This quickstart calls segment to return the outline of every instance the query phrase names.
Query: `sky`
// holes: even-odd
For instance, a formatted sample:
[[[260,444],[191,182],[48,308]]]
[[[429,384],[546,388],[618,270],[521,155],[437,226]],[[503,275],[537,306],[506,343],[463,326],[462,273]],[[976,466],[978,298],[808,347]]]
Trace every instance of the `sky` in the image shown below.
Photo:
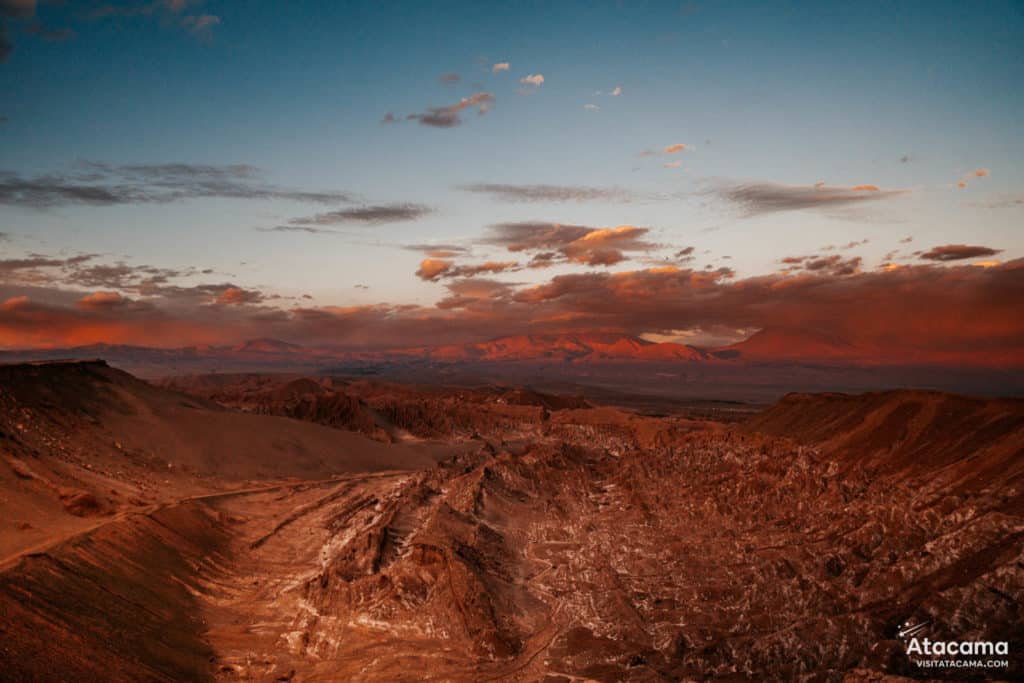
[[[124,0],[120,2],[0,1],[0,348],[105,342],[176,346],[272,336],[299,343],[365,346],[422,345],[534,332],[612,332],[710,346],[730,344],[769,326],[814,330],[881,352],[895,346],[948,356],[988,349],[1003,359],[1023,348],[1024,236],[1024,6],[1014,2],[455,2],[231,2],[212,0]]]

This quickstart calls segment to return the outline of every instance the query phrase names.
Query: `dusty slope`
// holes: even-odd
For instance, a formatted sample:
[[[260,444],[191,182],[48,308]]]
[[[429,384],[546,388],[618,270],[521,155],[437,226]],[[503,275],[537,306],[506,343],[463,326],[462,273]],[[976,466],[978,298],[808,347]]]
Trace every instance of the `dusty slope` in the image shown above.
[[[23,413],[20,432],[29,432],[25,440],[44,438],[59,439],[63,434],[71,444],[86,435],[98,441],[107,436],[121,445],[119,450],[132,452],[145,459],[184,468],[197,474],[239,479],[290,476],[318,476],[338,472],[419,467],[429,462],[409,449],[390,448],[356,435],[339,432],[301,421],[271,417],[260,419],[160,389],[98,362],[61,365],[14,366],[0,367],[4,399]]]
[[[934,392],[904,390],[857,395],[831,394],[808,395],[790,394],[766,411],[746,422],[751,430],[790,438],[834,454],[849,467],[870,467],[883,472],[920,471],[923,476],[952,476],[956,473],[982,486],[988,480],[1017,485],[1024,476],[1024,399],[985,399]]]
[[[19,548],[33,547],[60,535],[95,526],[96,519],[201,492],[246,485],[250,482],[285,478],[322,479],[339,473],[418,468],[434,463],[436,448],[385,445],[351,433],[286,418],[254,416],[226,410],[212,403],[157,388],[98,362],[0,366],[0,477],[5,497],[1,513],[6,522],[0,530],[0,561]]]

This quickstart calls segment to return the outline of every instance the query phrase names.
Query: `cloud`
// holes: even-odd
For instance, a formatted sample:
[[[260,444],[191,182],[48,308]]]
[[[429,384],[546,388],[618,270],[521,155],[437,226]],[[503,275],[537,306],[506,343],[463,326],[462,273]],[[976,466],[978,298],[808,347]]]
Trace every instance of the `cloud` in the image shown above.
[[[440,244],[415,244],[403,245],[401,248],[405,250],[420,252],[430,257],[440,259],[451,258],[463,254],[468,253],[469,249],[463,246],[442,243]]]
[[[186,16],[181,19],[181,26],[195,36],[207,38],[214,27],[221,23],[220,19],[217,15],[204,14],[193,16]]]
[[[667,162],[662,165],[666,168],[678,168],[682,166],[682,161],[676,160],[677,161]]]
[[[350,202],[352,196],[342,192],[313,192],[280,187],[259,181],[261,170],[248,165],[156,164],[116,165],[99,162],[83,162],[77,165],[78,172],[22,176],[15,173],[0,171],[0,205],[11,205],[42,209],[70,205],[85,205],[102,206],[174,202],[202,198],[225,198],[247,200],[284,200],[315,203]]]
[[[213,270],[193,268],[177,269],[127,263],[123,261],[102,262],[97,254],[81,254],[64,258],[55,258],[40,254],[31,254],[22,258],[0,260],[0,290],[35,288],[72,290],[76,292],[74,299],[79,308],[103,306],[109,307],[115,295],[129,294],[146,300],[146,305],[155,301],[168,305],[207,305],[215,303],[256,303],[273,298],[228,282],[214,283],[205,282],[195,283],[195,278],[204,278],[213,274]],[[231,293],[232,289],[240,289],[245,296],[243,302],[241,293]],[[83,289],[91,293],[89,298],[82,294]]]
[[[69,28],[49,29],[39,22],[34,22],[25,29],[28,33],[39,37],[48,42],[52,42],[57,43],[66,41],[74,38],[76,34],[74,30]]]
[[[255,230],[262,232],[300,232],[310,234],[338,234],[339,231],[330,229],[318,228],[306,225],[277,225],[270,227],[256,227]]]
[[[825,209],[838,206],[853,205],[903,196],[909,193],[907,189],[885,190],[873,185],[859,185],[852,187],[842,187],[828,186],[821,183],[811,186],[789,185],[764,182],[759,183],[728,185],[711,191],[722,199],[739,207],[749,216],[775,212],[811,209]]]
[[[498,224],[490,227],[490,236],[481,241],[486,244],[505,247],[509,252],[539,252],[529,264],[531,268],[542,267],[561,261],[567,261],[593,266],[610,266],[627,259],[626,252],[649,251],[657,246],[644,239],[649,229],[627,225],[610,228],[597,228],[575,225],[524,222]]]
[[[615,187],[568,186],[541,184],[524,185],[489,183],[475,183],[458,186],[458,189],[468,192],[490,195],[493,199],[509,202],[536,202],[629,201],[635,197],[632,192]]]
[[[827,257],[809,258],[803,261],[803,268],[808,271],[829,273],[838,276],[849,275],[859,271],[862,261],[862,257],[854,257],[845,259],[841,256],[837,255],[832,255]],[[786,262],[786,258],[782,261]]]
[[[978,202],[972,202],[968,205],[978,208],[995,209],[1020,208],[1024,206],[1024,193],[1020,194],[1004,194],[993,197],[989,200]]]
[[[946,363],[960,367],[975,362],[1007,367],[1024,366],[1024,319],[1018,313],[1024,291],[1024,259],[987,267],[930,263],[839,275],[824,269],[737,279],[730,269],[695,270],[670,266],[617,272],[601,271],[560,275],[540,284],[523,286],[482,279],[446,278],[449,295],[433,306],[389,305],[294,307],[216,305],[216,299],[231,285],[205,286],[191,295],[106,306],[79,306],[77,302],[91,292],[0,286],[0,347],[56,346],[108,342],[170,347],[200,344],[223,344],[264,336],[311,345],[328,344],[362,348],[409,347],[411,339],[428,339],[437,344],[482,340],[511,334],[601,331],[633,335],[672,334],[691,329],[753,330],[769,327],[842,340],[855,353],[878,362]]]
[[[598,111],[600,108],[597,104],[588,103],[583,105],[584,110]]]
[[[470,96],[462,99],[456,104],[440,107],[430,107],[425,112],[407,115],[405,120],[416,120],[422,125],[440,128],[451,128],[462,124],[461,113],[468,109],[476,108],[479,115],[483,115],[490,111],[496,100],[492,94],[487,92],[477,92]],[[386,114],[384,122],[388,122]]]
[[[478,264],[458,266],[451,260],[427,258],[421,262],[416,274],[421,279],[433,281],[442,278],[470,278],[483,274],[493,274],[518,269],[518,262],[502,262],[490,261]]]
[[[454,72],[442,73],[438,78],[439,83],[447,85],[453,85],[458,83],[462,80],[460,74]]]
[[[88,18],[95,20],[113,17],[130,17],[151,16],[159,13],[180,14],[189,7],[203,4],[203,0],[135,0],[116,4],[108,3],[98,5],[87,14]]]
[[[167,25],[173,25],[201,40],[211,40],[212,30],[221,23],[221,17],[209,13],[183,14],[188,8],[204,4],[202,0],[147,0],[149,1],[99,4],[85,14],[86,18],[95,21],[103,20],[145,18],[157,16]]]
[[[681,143],[677,143],[666,146],[663,150],[663,153],[667,155],[678,153],[687,150],[687,145]]]
[[[37,4],[35,0],[0,0],[0,17],[16,19],[28,19],[34,16]]]
[[[531,74],[519,79],[520,84],[528,86],[538,87],[545,83],[545,77],[541,74]]]
[[[76,303],[80,308],[89,310],[108,309],[126,305],[130,301],[118,293],[98,291],[80,298]]]
[[[482,240],[483,243],[505,247],[512,252],[528,251],[560,248],[585,236],[596,229],[585,226],[538,222],[521,222],[517,223],[503,223],[490,226],[490,236]]]
[[[434,211],[429,207],[412,203],[396,203],[390,204],[365,206],[336,210],[305,217],[296,218],[290,221],[290,225],[302,227],[332,225],[350,223],[379,224],[416,220]]]
[[[465,278],[448,281],[445,286],[449,290],[449,295],[438,302],[435,307],[441,311],[448,311],[460,309],[462,313],[477,316],[484,316],[497,314],[502,307],[507,306],[514,288],[513,285],[486,278]]]
[[[1001,253],[1002,250],[995,249],[983,246],[974,246],[959,244],[951,244],[947,245],[937,246],[926,252],[919,255],[921,259],[936,261],[951,261],[968,259],[995,255]]]
[[[13,52],[14,46],[7,36],[6,27],[2,24],[0,24],[0,62],[3,62],[7,60],[12,52]]]
[[[964,175],[961,180],[957,182],[956,186],[961,189],[966,188],[968,184],[967,180],[972,180],[975,178],[984,178],[989,176],[990,174],[989,170],[985,168],[979,168]]]
[[[611,90],[609,94],[611,96],[616,97],[620,96],[623,92],[623,90],[621,86],[617,86]]]
[[[264,298],[260,292],[252,290],[248,290],[233,286],[229,286],[223,290],[216,300],[218,304],[225,305],[239,305],[260,303]]]
[[[510,62],[500,62],[494,64],[491,68],[492,73],[507,72],[510,68]]]
[[[454,266],[454,262],[449,260],[428,258],[422,260],[418,269],[415,274],[418,277],[425,280],[434,280],[449,270]]]
[[[166,0],[165,4],[168,10],[175,13],[180,13],[189,7],[189,6],[201,4],[203,0]]]

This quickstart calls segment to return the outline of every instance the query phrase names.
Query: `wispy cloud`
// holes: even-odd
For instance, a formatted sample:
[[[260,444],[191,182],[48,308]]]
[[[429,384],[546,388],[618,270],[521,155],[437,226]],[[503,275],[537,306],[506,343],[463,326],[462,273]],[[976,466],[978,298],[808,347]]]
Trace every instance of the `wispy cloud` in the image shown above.
[[[461,81],[461,75],[454,72],[442,73],[438,78],[439,83],[446,85],[455,85]]]
[[[822,183],[809,186],[789,185],[778,183],[763,182],[758,183],[726,185],[711,191],[720,198],[743,209],[748,216],[774,212],[829,208],[838,206],[858,204],[885,200],[906,195],[910,190],[898,189],[886,190],[873,185],[860,185],[852,187],[829,186]]]
[[[293,232],[298,232],[310,234],[339,234],[339,231],[330,229],[313,227],[306,225],[278,225],[269,227],[256,227],[255,230],[262,232],[279,232],[286,233]]]
[[[8,37],[5,26],[0,23],[0,62],[5,62],[13,51],[14,46]]]
[[[614,187],[568,186],[541,184],[529,184],[525,185],[490,183],[476,183],[458,186],[458,189],[468,192],[490,195],[494,199],[509,202],[557,202],[610,201],[625,202],[636,198],[633,193],[625,189]]]
[[[221,23],[221,19],[217,15],[203,14],[200,15],[188,16],[183,17],[180,24],[190,33],[195,36],[207,39],[211,36],[212,29]]]
[[[57,43],[67,41],[75,37],[76,33],[73,29],[66,27],[55,29],[45,27],[43,24],[37,21],[30,24],[26,29],[27,32],[40,38],[48,42]]]
[[[0,16],[8,18],[19,19],[27,19],[34,16],[37,4],[36,0],[0,0]]]
[[[83,162],[72,172],[27,176],[0,171],[0,204],[22,206],[41,209],[74,204],[100,206],[174,202],[202,198],[228,198],[246,200],[266,200],[275,199],[315,203],[349,202],[353,199],[348,193],[332,191],[314,192],[281,187],[261,182],[259,169],[246,165],[159,164],[139,165],[116,165],[99,162]]]
[[[531,74],[519,79],[520,84],[528,86],[538,87],[545,83],[545,77],[541,74]]]
[[[990,175],[990,171],[985,168],[979,168],[975,170],[964,174],[956,184],[957,187],[962,189],[967,187],[970,181],[976,179],[985,178]]]
[[[469,249],[463,246],[446,243],[441,243],[437,244],[414,244],[402,245],[402,249],[423,253],[429,257],[442,259],[453,257],[467,253]]]
[[[477,92],[470,96],[462,99],[455,104],[439,107],[431,107],[421,113],[407,115],[404,119],[417,121],[422,125],[439,128],[450,128],[458,126],[462,123],[461,113],[469,109],[476,109],[479,115],[484,115],[492,108],[496,100],[492,94],[487,92]],[[384,116],[383,123],[398,122],[393,114],[389,113]]]
[[[936,261],[952,261],[991,256],[1001,253],[1001,250],[983,246],[958,244],[951,244],[934,247],[928,251],[920,254],[921,259]]]
[[[378,224],[417,220],[433,211],[430,207],[412,203],[387,204],[356,207],[325,212],[306,217],[296,218],[288,222],[294,226],[320,226],[350,223]]]
[[[494,64],[491,68],[492,73],[507,72],[510,68],[510,62],[500,62]]]
[[[1024,192],[1017,194],[1003,194],[995,196],[983,201],[970,202],[969,206],[980,208],[995,209],[1024,208]]]

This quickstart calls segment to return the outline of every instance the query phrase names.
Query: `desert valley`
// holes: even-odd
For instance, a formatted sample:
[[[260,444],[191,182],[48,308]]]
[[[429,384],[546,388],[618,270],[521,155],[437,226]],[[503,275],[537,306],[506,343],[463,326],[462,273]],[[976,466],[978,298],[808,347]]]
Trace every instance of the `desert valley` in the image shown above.
[[[357,378],[271,374],[191,375],[148,384],[97,360],[11,364],[0,367],[0,443],[3,502],[0,650],[5,680],[245,680],[268,681],[411,680],[634,681],[726,680],[892,681],[921,676],[897,636],[902,624],[926,622],[933,639],[1010,640],[1012,666],[1021,666],[1024,577],[1024,400],[972,398],[920,390],[786,396],[766,409],[728,405],[672,404],[660,415],[521,388],[420,386]],[[963,678],[963,673],[926,672],[929,679]]]

